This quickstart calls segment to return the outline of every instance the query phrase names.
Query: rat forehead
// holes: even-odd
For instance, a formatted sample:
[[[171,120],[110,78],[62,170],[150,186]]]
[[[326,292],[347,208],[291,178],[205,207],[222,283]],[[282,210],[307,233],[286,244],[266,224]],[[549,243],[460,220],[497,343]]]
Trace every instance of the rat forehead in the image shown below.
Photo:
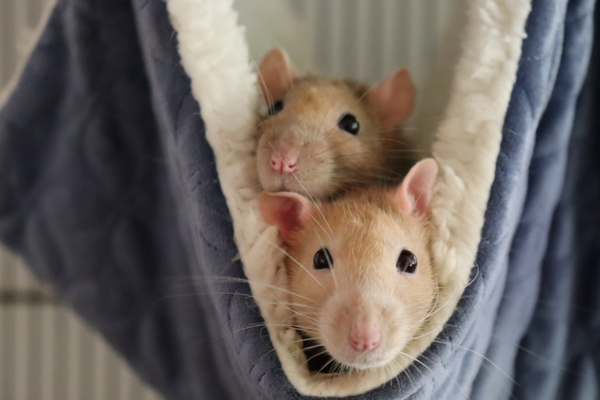
[[[374,204],[355,204],[351,202],[347,204],[329,204],[322,207],[322,211],[315,216],[312,233],[322,241],[327,241],[334,237],[337,243],[345,243],[352,247],[359,246],[363,243],[394,248],[404,246],[411,242],[407,229],[405,218],[391,207],[387,208]]]
[[[343,106],[356,106],[360,98],[348,87],[342,84],[334,84],[328,81],[312,80],[296,82],[286,95],[284,101],[289,104],[297,102],[301,102],[303,106],[314,106],[318,107],[338,105]]]

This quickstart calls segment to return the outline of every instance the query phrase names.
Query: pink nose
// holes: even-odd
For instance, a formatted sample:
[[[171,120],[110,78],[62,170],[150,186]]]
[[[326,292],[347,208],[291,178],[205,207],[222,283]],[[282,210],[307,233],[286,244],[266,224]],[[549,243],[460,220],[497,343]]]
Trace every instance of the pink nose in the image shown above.
[[[292,173],[296,171],[298,162],[298,156],[296,152],[292,151],[280,151],[276,152],[274,151],[271,156],[270,163],[271,168],[276,171],[284,173]]]
[[[379,346],[381,342],[381,331],[379,327],[376,323],[367,324],[353,327],[348,338],[350,346],[355,350],[360,351],[369,351],[373,350]]]

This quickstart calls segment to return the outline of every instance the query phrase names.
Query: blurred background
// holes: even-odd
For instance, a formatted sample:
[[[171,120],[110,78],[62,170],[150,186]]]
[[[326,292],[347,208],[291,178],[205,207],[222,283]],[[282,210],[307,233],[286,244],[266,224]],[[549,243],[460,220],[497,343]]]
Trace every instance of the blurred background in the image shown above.
[[[233,0],[240,15],[240,23],[245,26],[252,58],[257,63],[271,47],[284,47],[300,73],[310,72],[333,76],[347,76],[373,84],[402,66],[409,68],[418,89],[418,109],[406,128],[418,147],[426,153],[447,102],[453,69],[459,50],[460,29],[464,22],[465,0]],[[0,400],[114,400],[161,399],[154,391],[138,379],[125,362],[44,286],[35,281],[19,259],[0,246]],[[52,7],[53,0],[0,0],[0,106],[8,97]]]

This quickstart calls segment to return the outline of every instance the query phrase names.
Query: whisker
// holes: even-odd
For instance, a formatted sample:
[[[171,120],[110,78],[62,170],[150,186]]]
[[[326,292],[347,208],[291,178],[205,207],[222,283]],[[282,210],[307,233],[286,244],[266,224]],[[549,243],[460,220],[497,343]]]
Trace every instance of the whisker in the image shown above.
[[[311,303],[318,304],[317,302],[306,297],[300,295],[289,290],[273,285],[258,281],[251,281],[247,279],[242,278],[228,277],[195,277],[191,279],[223,279],[224,281],[235,282],[247,283],[251,285],[261,285],[273,289],[281,291],[288,294],[296,296]]]
[[[325,222],[328,226],[331,233],[332,235],[333,233],[331,227],[326,219],[323,214],[320,208],[311,195],[304,185],[297,176],[297,175],[290,171],[292,175],[300,185],[306,193],[306,194],[315,206],[319,212]],[[281,156],[272,145],[271,143],[268,143],[276,154],[281,158],[283,163],[285,164],[282,157]],[[314,221],[319,225],[325,232],[325,230],[317,220],[314,216],[311,216]],[[332,236],[328,234],[330,238]]]
[[[462,349],[466,351],[468,351],[480,357],[484,360],[488,362],[493,366],[502,374],[507,378],[514,384],[520,387],[522,386],[519,384],[511,377],[499,367],[492,361],[484,355],[473,350],[453,343],[447,342],[442,341],[438,339],[434,339],[433,342],[447,345],[451,347],[454,347]]]
[[[263,240],[280,251],[291,260],[297,264],[299,266],[310,276],[314,279],[321,288],[326,291],[325,287],[324,287],[318,279],[303,265],[295,258],[282,248],[276,244],[266,239],[265,235],[263,234],[264,235],[260,235],[260,240]]]

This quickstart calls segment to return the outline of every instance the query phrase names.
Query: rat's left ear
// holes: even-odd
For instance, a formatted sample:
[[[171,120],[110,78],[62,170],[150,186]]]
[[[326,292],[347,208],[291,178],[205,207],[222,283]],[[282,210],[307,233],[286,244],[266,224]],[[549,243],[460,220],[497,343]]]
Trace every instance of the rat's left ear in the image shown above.
[[[315,206],[310,200],[303,196],[296,193],[286,192],[269,192],[263,191],[259,201],[259,206],[261,214],[268,224],[276,226],[279,230],[280,235],[285,242],[290,242],[293,238],[295,232],[305,227],[312,217]]]
[[[259,66],[258,70],[259,74],[258,79],[259,86],[264,100],[269,103],[282,99],[296,78],[296,73],[287,53],[282,49],[276,48],[269,51],[264,57]]]
[[[413,214],[425,214],[429,208],[430,201],[432,196],[433,188],[438,172],[438,165],[434,159],[429,158],[421,161],[413,166],[401,184],[396,190],[395,196],[395,200],[401,212],[408,215]]]
[[[392,75],[372,88],[368,95],[368,100],[375,108],[383,119],[384,126],[396,126],[406,121],[412,114],[415,108],[416,96],[416,89],[410,75],[409,71],[405,68],[401,68]]]

